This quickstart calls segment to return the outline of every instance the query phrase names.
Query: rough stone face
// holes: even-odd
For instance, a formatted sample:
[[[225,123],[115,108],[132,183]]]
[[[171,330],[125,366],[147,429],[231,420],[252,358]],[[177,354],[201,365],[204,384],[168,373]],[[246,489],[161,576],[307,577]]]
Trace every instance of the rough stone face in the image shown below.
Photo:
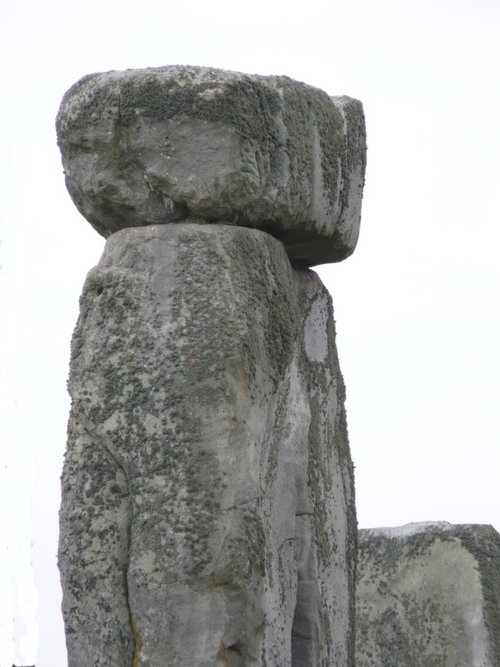
[[[356,667],[495,667],[500,666],[500,535],[489,525],[453,525],[446,523],[423,523],[394,528],[360,530],[359,537],[356,626]]]
[[[125,229],[110,236],[100,263],[88,275],[81,299],[81,312],[73,340],[69,388],[72,398],[68,446],[64,469],[61,517],[60,565],[64,595],[63,603],[70,667],[151,666],[339,667],[354,664],[353,595],[356,529],[353,482],[344,411],[344,389],[335,347],[334,323],[330,297],[314,272],[292,268],[280,241],[257,229],[191,222]]]
[[[361,102],[347,97],[330,97],[322,91],[284,77],[253,76],[207,68],[174,66],[141,70],[114,71],[86,76],[73,86],[64,97],[56,123],[68,190],[81,213],[105,237],[122,228],[182,221],[199,217],[198,223],[213,222],[258,228],[273,234],[283,242],[292,261],[305,267],[343,259],[353,253],[358,237],[366,155],[365,127]]]

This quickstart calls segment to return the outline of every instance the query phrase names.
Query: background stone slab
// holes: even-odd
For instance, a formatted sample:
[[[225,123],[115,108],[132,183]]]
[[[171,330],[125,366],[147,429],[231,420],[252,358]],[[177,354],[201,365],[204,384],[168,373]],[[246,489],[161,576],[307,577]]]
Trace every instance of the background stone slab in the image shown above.
[[[361,530],[359,536],[356,625],[356,667],[496,667],[500,662],[500,537],[493,527],[485,525],[453,525],[446,523],[422,523],[393,528]]]
[[[341,260],[353,253],[358,237],[366,158],[364,117],[361,102],[347,97],[330,97],[322,91],[284,77],[263,77],[198,67],[171,66],[159,68],[107,72],[85,76],[65,94],[57,119],[57,130],[68,190],[79,210],[105,238],[120,228],[174,222],[198,216],[204,221],[261,228],[282,240],[292,261],[307,266]]]

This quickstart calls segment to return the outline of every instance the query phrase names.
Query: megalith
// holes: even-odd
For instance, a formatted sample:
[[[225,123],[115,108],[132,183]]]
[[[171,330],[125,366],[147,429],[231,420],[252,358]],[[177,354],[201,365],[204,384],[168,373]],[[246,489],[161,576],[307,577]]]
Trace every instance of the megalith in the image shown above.
[[[57,120],[58,141],[61,149],[68,190],[77,208],[104,238],[123,228],[176,222],[197,217],[200,221],[250,227],[269,232],[283,242],[291,261],[306,267],[343,259],[353,253],[358,237],[366,157],[365,128],[361,102],[347,97],[329,97],[325,92],[284,77],[252,76],[208,68],[171,66],[162,68],[93,74],[83,78],[65,94]]]
[[[258,77],[204,68],[174,67],[90,75],[73,86],[63,100],[56,124],[68,189],[81,213],[107,240],[101,260],[86,278],[72,344],[69,387],[72,402],[63,475],[59,559],[69,666],[219,667],[343,666],[354,665],[354,594],[356,531],[353,476],[344,406],[344,387],[335,344],[335,328],[331,298],[310,266],[347,257],[354,249],[358,232],[365,159],[364,119],[359,101],[334,97],[285,77]]]
[[[444,522],[411,524],[395,528],[367,529],[359,530],[356,624],[356,667],[362,667],[478,667],[496,667],[500,663],[500,535],[490,525],[455,525]]]

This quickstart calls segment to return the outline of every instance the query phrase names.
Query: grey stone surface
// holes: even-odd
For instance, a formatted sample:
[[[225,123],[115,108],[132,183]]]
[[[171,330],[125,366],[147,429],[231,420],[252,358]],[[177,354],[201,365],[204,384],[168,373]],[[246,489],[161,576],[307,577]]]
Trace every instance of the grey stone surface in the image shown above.
[[[65,94],[57,119],[57,129],[68,190],[81,213],[105,238],[118,229],[192,219],[259,228],[281,239],[292,262],[306,266],[341,260],[353,253],[358,237],[366,157],[365,125],[361,102],[347,97],[330,97],[322,91],[284,77],[253,76],[200,67],[171,66],[162,68],[105,72],[84,77]]]
[[[399,528],[360,530],[359,537],[356,626],[356,667],[498,667],[500,663],[500,535],[489,525],[455,525],[443,523],[408,524]]]
[[[100,263],[89,274],[82,294],[80,315],[73,339],[69,387],[72,399],[67,452],[64,465],[59,559],[63,585],[63,605],[70,667],[209,667],[220,666],[301,667],[354,665],[354,571],[356,531],[353,480],[344,409],[344,387],[338,364],[331,299],[314,271],[292,268],[280,241],[257,229],[191,222],[124,229],[110,236]]]

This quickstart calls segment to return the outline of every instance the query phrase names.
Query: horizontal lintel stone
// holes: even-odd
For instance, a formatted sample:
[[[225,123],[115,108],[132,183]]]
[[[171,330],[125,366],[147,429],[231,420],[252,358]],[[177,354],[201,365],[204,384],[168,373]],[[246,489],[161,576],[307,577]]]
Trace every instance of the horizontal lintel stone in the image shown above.
[[[353,253],[358,238],[366,160],[366,138],[362,103],[349,97],[332,97],[320,90],[283,76],[257,76],[201,67],[169,66],[157,68],[91,74],[78,81],[64,96],[57,118],[57,132],[69,193],[81,213],[104,238],[123,228],[195,220],[249,227],[267,231],[282,241],[292,262],[306,267],[341,260]]]

